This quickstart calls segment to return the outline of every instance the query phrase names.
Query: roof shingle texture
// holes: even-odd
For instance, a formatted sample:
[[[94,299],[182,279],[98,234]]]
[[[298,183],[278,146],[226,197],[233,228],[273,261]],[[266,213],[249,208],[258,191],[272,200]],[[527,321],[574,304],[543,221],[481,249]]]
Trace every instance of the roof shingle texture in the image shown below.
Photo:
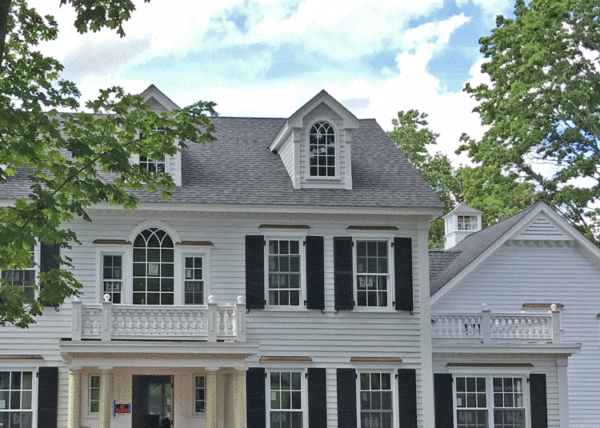
[[[342,207],[442,208],[441,203],[429,185],[423,180],[414,167],[396,147],[376,121],[371,119],[361,120],[352,142],[352,159],[353,189],[293,189],[292,182],[279,156],[268,149],[287,119],[218,117],[210,119],[216,128],[216,141],[205,145],[189,144],[182,154],[182,186],[172,191],[172,196],[165,202],[160,192],[153,193],[139,192],[140,203],[154,203],[261,205]],[[0,199],[14,199],[28,194],[30,185],[26,173],[22,171],[5,184],[0,186]]]
[[[533,204],[514,215],[503,220],[480,231],[467,236],[453,248],[444,251],[436,250],[430,251],[429,255],[430,265],[430,294],[433,295],[437,292],[471,263],[488,248],[505,234],[533,209],[537,204]]]

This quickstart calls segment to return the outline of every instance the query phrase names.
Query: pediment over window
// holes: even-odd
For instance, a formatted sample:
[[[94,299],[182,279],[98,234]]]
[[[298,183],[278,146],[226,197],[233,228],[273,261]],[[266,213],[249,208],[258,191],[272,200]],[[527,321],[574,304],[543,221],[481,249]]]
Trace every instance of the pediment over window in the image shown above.
[[[271,145],[270,150],[279,154],[292,180],[294,188],[331,188],[352,189],[351,152],[351,144],[354,132],[359,126],[359,121],[354,115],[324,90],[314,97],[289,117],[285,125]]]

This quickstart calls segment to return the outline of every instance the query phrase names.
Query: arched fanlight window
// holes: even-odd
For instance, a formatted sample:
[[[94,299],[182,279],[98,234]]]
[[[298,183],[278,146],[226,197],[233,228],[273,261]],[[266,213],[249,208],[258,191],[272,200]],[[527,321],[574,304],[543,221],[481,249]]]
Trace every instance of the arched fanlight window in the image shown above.
[[[142,304],[172,305],[174,301],[174,245],[172,240],[166,232],[157,228],[150,228],[141,232],[134,241],[133,250],[133,304]]]
[[[335,135],[333,127],[327,122],[323,121],[318,121],[311,127],[309,138],[310,168],[310,176],[325,177],[330,177],[335,176]]]

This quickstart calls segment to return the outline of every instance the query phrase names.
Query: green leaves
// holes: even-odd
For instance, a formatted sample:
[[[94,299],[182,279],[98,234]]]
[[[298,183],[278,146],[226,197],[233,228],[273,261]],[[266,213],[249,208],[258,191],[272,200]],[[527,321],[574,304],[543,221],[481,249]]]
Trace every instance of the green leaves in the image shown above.
[[[0,74],[0,166],[0,186],[16,175],[27,176],[30,184],[28,198],[18,198],[12,205],[0,207],[0,270],[30,268],[31,250],[41,242],[59,245],[63,250],[79,244],[75,232],[68,227],[72,221],[90,221],[87,209],[96,204],[104,203],[135,210],[140,192],[159,191],[165,199],[176,186],[170,174],[150,172],[132,161],[141,155],[155,160],[175,155],[187,144],[207,143],[213,140],[214,129],[208,117],[214,114],[214,103],[201,101],[178,111],[158,113],[151,111],[140,96],[125,93],[122,88],[114,87],[101,91],[98,97],[85,105],[93,114],[79,112],[79,92],[73,83],[59,78],[62,65],[52,58],[45,57],[32,49],[40,40],[53,40],[56,36],[56,22],[50,17],[41,17],[22,0],[14,0],[9,16],[7,40],[3,68]],[[0,278],[0,326],[8,323],[24,327],[34,322],[34,317],[41,314],[42,304],[59,304],[67,297],[79,293],[81,286],[71,271],[71,261],[62,255],[61,268],[38,274],[37,283],[46,285],[36,291],[40,301],[30,302],[20,286],[11,285]],[[110,1],[74,0],[62,2],[72,4],[80,14],[80,25],[118,26],[134,8],[130,1]]]
[[[481,51],[490,61],[482,67],[493,83],[475,88],[468,85],[464,89],[480,102],[476,110],[481,114],[482,123],[491,126],[480,142],[473,141],[463,147],[475,161],[487,166],[494,166],[536,187],[549,202],[560,209],[584,232],[592,231],[594,222],[591,207],[597,202],[600,194],[600,6],[595,0],[533,0],[527,5],[523,2],[517,2],[514,21],[499,17],[491,36],[480,39]]]

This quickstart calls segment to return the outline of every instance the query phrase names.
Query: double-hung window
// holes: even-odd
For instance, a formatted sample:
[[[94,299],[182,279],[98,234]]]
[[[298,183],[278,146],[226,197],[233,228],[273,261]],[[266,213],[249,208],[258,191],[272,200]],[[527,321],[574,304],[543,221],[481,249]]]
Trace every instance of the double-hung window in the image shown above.
[[[455,377],[455,415],[457,428],[527,428],[527,394],[525,394],[526,380],[522,377],[486,375],[487,376],[465,376]]]
[[[1,278],[6,281],[9,285],[18,286],[22,286],[27,298],[33,301],[35,297],[35,283],[37,274],[35,264],[35,258],[36,249],[30,250],[31,256],[31,263],[30,267],[26,269],[4,270],[1,271]]]
[[[174,303],[174,244],[170,236],[163,229],[149,228],[142,231],[135,240],[133,246],[133,304],[171,305]]]
[[[199,414],[204,414],[206,407],[206,395],[205,376],[195,376],[194,381],[194,413]]]
[[[268,250],[266,255],[268,270],[268,275],[266,275],[266,284],[268,300],[268,305],[272,306],[291,307],[303,307],[304,301],[305,300],[303,283],[302,254],[301,250],[303,242],[299,239],[269,239],[267,243]]]
[[[5,428],[32,428],[33,422],[33,405],[34,373],[31,371],[0,371],[0,427]]]
[[[204,302],[205,291],[204,287],[203,260],[203,256],[188,256],[184,258],[184,300],[185,304],[203,304]]]
[[[119,254],[104,254],[102,257],[102,272],[103,294],[104,295],[108,294],[110,297],[110,301],[117,304],[122,302],[123,278],[123,256]]]
[[[306,389],[305,370],[295,370],[276,370],[268,371],[267,388],[268,428],[302,428],[306,427],[308,423],[307,418]]]
[[[396,401],[394,398],[394,378],[391,372],[361,372],[358,376],[359,397],[358,410],[360,428],[391,428],[395,426],[394,421],[394,404]]]
[[[390,264],[389,260],[390,250],[390,240],[357,240],[355,243],[355,281],[354,300],[358,308],[380,308],[391,307],[393,292],[392,283],[390,277]]]
[[[96,414],[99,412],[100,394],[100,376],[96,375],[92,375],[89,377],[90,381],[88,398],[89,396],[89,413]]]
[[[478,217],[476,216],[459,215],[457,219],[458,223],[458,230],[467,231],[474,231],[478,229]]]

